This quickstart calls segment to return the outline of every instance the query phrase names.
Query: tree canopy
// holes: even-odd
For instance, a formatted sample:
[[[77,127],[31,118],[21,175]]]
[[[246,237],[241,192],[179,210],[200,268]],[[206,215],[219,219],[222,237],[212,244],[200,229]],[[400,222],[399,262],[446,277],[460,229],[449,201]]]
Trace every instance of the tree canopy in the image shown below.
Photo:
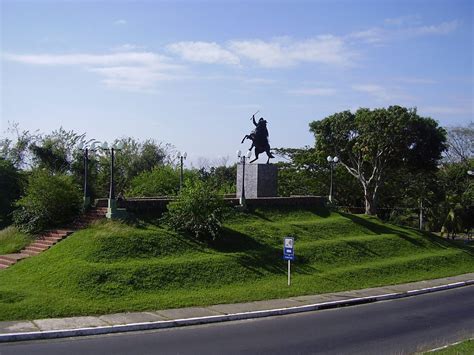
[[[364,193],[366,214],[376,214],[377,194],[380,188],[385,182],[390,173],[404,168],[414,171],[427,171],[435,169],[442,153],[446,148],[446,132],[431,118],[420,117],[415,109],[410,109],[398,106],[391,106],[372,110],[365,108],[361,108],[354,113],[347,111],[336,113],[319,121],[310,122],[310,131],[315,135],[316,143],[315,147],[318,154],[338,156],[340,163],[353,176],[357,179],[362,186]]]

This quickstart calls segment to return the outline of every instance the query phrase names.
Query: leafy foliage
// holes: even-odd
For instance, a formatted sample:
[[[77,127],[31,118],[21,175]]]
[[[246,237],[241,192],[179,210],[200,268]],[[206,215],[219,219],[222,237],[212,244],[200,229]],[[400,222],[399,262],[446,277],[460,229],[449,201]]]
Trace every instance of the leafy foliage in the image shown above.
[[[285,160],[279,163],[278,192],[280,196],[301,195],[309,195],[324,196],[328,194],[330,186],[330,168],[325,157],[318,153],[315,148],[306,147],[302,148],[276,148],[275,153]],[[361,206],[363,195],[360,186],[342,166],[335,166],[333,177],[333,200],[340,206]]]
[[[11,134],[15,135],[14,139],[8,138],[4,138],[0,139],[0,157],[11,162],[17,169],[23,168],[28,165],[30,158],[28,155],[29,149],[30,144],[36,140],[37,136],[33,134],[28,131],[20,131],[18,123],[11,123],[7,130]]]
[[[0,227],[7,225],[10,221],[10,213],[13,211],[14,207],[13,203],[19,198],[22,188],[22,177],[18,170],[15,167],[13,163],[0,157]]]
[[[174,230],[187,233],[194,238],[204,240],[215,240],[220,236],[222,228],[222,222],[225,205],[223,200],[218,194],[210,185],[198,180],[193,182],[188,181],[186,185],[180,193],[176,201],[171,202],[168,206],[168,211],[163,218]]]
[[[91,143],[95,139],[87,139],[85,134],[81,134],[61,128],[47,134],[20,130],[18,124],[11,124],[8,130],[14,137],[0,139],[0,157],[11,162],[17,169],[45,169],[54,174],[72,174],[76,182],[82,186],[84,179],[84,162],[83,153],[78,148],[79,143]],[[129,188],[131,180],[136,176],[145,171],[150,171],[155,167],[173,163],[172,154],[174,149],[171,145],[160,143],[150,139],[143,141],[139,141],[129,137],[114,140],[114,143],[123,143],[123,149],[115,153],[115,166],[116,190],[117,194],[123,194],[125,190]],[[110,171],[110,156],[98,150],[95,152],[89,151],[89,157],[88,161],[89,167],[89,191],[92,198],[107,196],[109,187]]]
[[[338,156],[341,165],[358,180],[364,190],[365,208],[367,214],[375,214],[378,192],[385,182],[391,171],[404,168],[416,171],[435,169],[443,151],[446,147],[446,133],[433,119],[418,116],[415,109],[409,109],[398,106],[392,106],[385,108],[371,110],[362,108],[353,113],[346,111],[334,114],[320,121],[310,122],[310,131],[314,133],[316,141],[316,150],[321,156],[332,155]]]
[[[203,168],[199,169],[198,172],[199,179],[205,182],[211,186],[221,194],[230,194],[236,192],[236,165],[230,166],[220,165],[222,166],[211,167],[207,169]]]
[[[446,152],[444,157],[445,161],[453,163],[456,162],[462,162],[467,163],[469,160],[474,158],[474,122],[471,122],[468,126],[463,126],[451,127],[447,129],[448,139],[448,148]]]
[[[168,165],[166,166],[158,166],[149,171],[145,171],[133,178],[130,184],[130,188],[127,190],[126,195],[132,197],[146,197],[169,196],[175,195],[179,192],[180,182],[180,170]],[[183,174],[186,181],[196,180],[197,175],[194,171],[185,170]]]
[[[144,172],[149,172],[156,168],[171,163],[170,157],[173,150],[172,146],[168,144],[157,143],[152,140],[148,140],[141,142],[129,137],[117,140],[112,144],[123,143],[123,148],[119,151],[115,151],[115,176],[116,190],[117,194],[124,194],[129,189],[134,178]],[[91,155],[90,162],[90,171],[91,191],[92,196],[103,197],[107,196],[108,192],[110,175],[110,155],[99,151],[95,156]],[[78,161],[78,166],[82,167],[83,163]],[[77,172],[82,171],[80,167]]]
[[[17,203],[18,209],[14,211],[13,217],[15,225],[23,232],[37,232],[46,228],[69,222],[81,211],[82,197],[79,187],[74,183],[72,176],[61,174],[54,175],[44,170],[36,170],[29,177],[26,193]]]
[[[33,157],[34,167],[41,169],[44,169],[52,173],[65,173],[70,171],[77,144],[85,139],[85,134],[79,134],[73,131],[67,131],[61,127],[59,130],[56,130],[49,134],[37,136],[36,141],[29,146],[31,153],[32,151]]]
[[[440,204],[441,210],[440,220],[443,221],[442,229],[445,233],[455,235],[460,232],[464,232],[468,233],[474,226],[474,180],[472,176],[466,175],[469,168],[473,169],[474,165],[474,159],[470,159],[467,163],[465,162],[446,164],[442,166],[438,174],[439,181],[445,194],[444,199]]]

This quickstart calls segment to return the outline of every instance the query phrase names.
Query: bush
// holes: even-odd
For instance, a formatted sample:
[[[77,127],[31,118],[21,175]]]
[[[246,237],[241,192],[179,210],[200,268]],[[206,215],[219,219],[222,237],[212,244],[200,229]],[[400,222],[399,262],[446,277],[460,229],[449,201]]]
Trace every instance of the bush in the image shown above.
[[[14,201],[20,197],[21,189],[21,175],[11,162],[0,157],[0,227],[10,224],[10,215],[14,208]]]
[[[13,216],[15,225],[23,232],[38,232],[50,227],[70,222],[80,212],[82,203],[82,195],[79,188],[74,182],[72,177],[63,174],[53,175],[50,173],[42,170],[33,172],[28,179],[28,184],[25,195],[17,203],[18,209],[14,211]]]
[[[167,212],[164,217],[165,222],[172,228],[177,231],[184,232],[197,239],[206,240],[216,240],[220,235],[222,227],[222,222],[225,205],[223,198],[218,195],[210,186],[201,181],[194,181],[196,182],[187,181],[187,183],[179,195],[177,200],[169,203]]]
[[[179,192],[180,176],[180,171],[170,166],[159,166],[150,171],[143,172],[131,180],[130,188],[126,194],[131,197],[151,197],[175,195]],[[184,177],[188,180],[195,180],[196,174],[190,171],[184,171]]]

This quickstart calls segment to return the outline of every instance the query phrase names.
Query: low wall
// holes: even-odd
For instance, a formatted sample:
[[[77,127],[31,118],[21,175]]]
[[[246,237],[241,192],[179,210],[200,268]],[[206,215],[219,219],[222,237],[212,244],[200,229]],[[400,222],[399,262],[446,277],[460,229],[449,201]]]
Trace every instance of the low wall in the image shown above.
[[[275,208],[298,207],[311,208],[320,207],[324,207],[326,202],[326,197],[314,196],[292,196],[288,197],[271,197],[249,198],[246,199],[246,203],[249,208]],[[239,199],[234,198],[232,199],[225,199],[233,205],[239,205]]]
[[[249,209],[260,208],[285,208],[290,207],[317,208],[324,207],[326,202],[326,197],[316,196],[292,196],[288,197],[270,197],[250,198],[245,200]],[[159,197],[155,198],[130,198],[123,200],[118,200],[118,208],[126,208],[128,212],[137,213],[142,213],[160,215],[166,212],[168,203],[175,199],[171,197]],[[223,198],[229,205],[234,206],[239,205],[239,198]],[[107,199],[96,199],[96,207],[107,207]]]

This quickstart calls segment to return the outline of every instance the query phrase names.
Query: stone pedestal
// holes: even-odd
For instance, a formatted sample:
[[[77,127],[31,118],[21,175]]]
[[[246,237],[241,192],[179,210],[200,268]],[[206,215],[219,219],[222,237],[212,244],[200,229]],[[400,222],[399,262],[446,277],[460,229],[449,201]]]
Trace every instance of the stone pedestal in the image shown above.
[[[244,182],[245,188],[245,198],[273,197],[277,197],[277,179],[278,171],[277,166],[270,164],[251,164],[247,163],[245,166],[245,178]],[[243,164],[237,164],[237,190],[236,197],[241,199],[242,190]]]

